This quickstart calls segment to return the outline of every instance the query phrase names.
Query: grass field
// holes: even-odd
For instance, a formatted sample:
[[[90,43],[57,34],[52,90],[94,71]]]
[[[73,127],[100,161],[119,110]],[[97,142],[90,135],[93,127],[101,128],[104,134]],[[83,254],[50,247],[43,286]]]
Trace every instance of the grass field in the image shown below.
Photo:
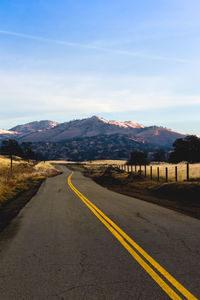
[[[55,167],[54,167],[48,162],[44,163],[44,162],[37,163],[33,161],[27,162],[18,157],[14,157],[13,162],[13,168],[11,172],[10,165],[10,159],[0,155],[0,204],[12,198],[21,192],[21,191],[29,189],[31,185],[33,185],[44,178],[58,174],[58,172]]]
[[[146,167],[147,169],[147,176],[150,176],[150,168],[152,165],[152,174],[154,179],[158,178],[157,177],[157,169],[159,166],[159,175],[161,179],[165,180],[166,174],[166,168],[168,168],[168,180],[171,181],[175,181],[175,168],[177,165],[178,175],[178,181],[183,181],[187,179],[187,170],[186,163],[173,164],[165,163],[153,163]],[[94,161],[91,161],[80,163],[88,166],[100,165],[98,166],[104,165],[104,166],[108,165],[117,166],[121,165],[121,166],[126,164],[126,160],[98,160]],[[196,163],[198,164],[190,164],[189,167],[189,173],[190,179],[194,180],[196,179],[200,179],[200,163]],[[141,166],[142,173],[144,174],[144,171],[145,167]],[[140,168],[141,167],[137,166],[136,171],[138,172]],[[133,166],[133,171],[135,171],[135,166]],[[131,167],[129,167],[130,172],[131,171]]]
[[[175,168],[177,165],[178,181],[183,181],[187,179],[187,168],[186,163],[173,164],[163,163],[155,163],[146,167],[147,172],[147,176],[150,176],[150,168],[152,165],[152,174],[154,179],[158,178],[157,177],[157,169],[159,166],[159,174],[161,179],[165,179],[166,173],[166,167],[168,170],[168,177],[169,181],[175,181]],[[190,179],[195,180],[200,179],[200,165],[199,163],[197,164],[190,164],[189,167],[189,175]],[[142,166],[141,168],[143,175],[144,173],[144,166]],[[138,167],[137,165],[137,172],[140,168],[139,165]],[[135,167],[133,167],[133,170],[135,170]]]
[[[186,163],[173,164],[163,163],[153,163],[146,167],[147,169],[147,176],[151,177],[150,176],[150,168],[152,165],[152,171],[153,179],[157,179],[157,169],[159,166],[159,171],[160,179],[161,179],[165,180],[166,172],[166,168],[168,168],[168,180],[171,181],[175,181],[175,168],[177,165],[178,175],[178,181],[183,181],[187,179],[186,167]],[[121,166],[126,164],[126,160],[96,160],[95,161],[91,161],[81,162],[77,164],[88,166],[87,167],[89,168],[95,166]],[[189,175],[191,180],[199,180],[200,178],[200,163],[196,164],[190,164],[189,167]],[[60,161],[51,161],[51,163],[69,164],[73,164],[76,162]],[[143,175],[144,173],[144,166],[142,166],[141,168]],[[136,171],[138,172],[140,168],[138,165]],[[135,171],[135,166],[133,166],[133,171]],[[129,171],[131,171],[131,167],[129,167]]]

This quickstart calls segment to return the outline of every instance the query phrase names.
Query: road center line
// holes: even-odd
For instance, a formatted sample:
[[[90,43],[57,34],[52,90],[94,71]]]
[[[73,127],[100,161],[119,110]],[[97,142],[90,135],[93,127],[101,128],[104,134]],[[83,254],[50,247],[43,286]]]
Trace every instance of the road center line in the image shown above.
[[[193,295],[185,288],[171,275],[161,266],[150,256],[135,242],[121,229],[110,219],[91,202],[72,185],[71,179],[73,172],[68,176],[68,183],[71,188],[77,195],[86,205],[96,216],[107,228],[117,239],[132,256],[146,271],[158,284],[168,295],[172,299],[181,299],[179,295],[155,272],[134,250],[132,247],[134,247],[140,254],[142,256],[159,272],[180,292],[188,299],[195,300],[199,300]]]

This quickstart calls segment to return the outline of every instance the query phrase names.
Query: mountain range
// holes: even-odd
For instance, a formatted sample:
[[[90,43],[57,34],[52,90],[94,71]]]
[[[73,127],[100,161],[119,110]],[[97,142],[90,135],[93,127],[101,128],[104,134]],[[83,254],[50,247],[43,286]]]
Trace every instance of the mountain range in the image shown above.
[[[122,122],[112,121],[108,121],[100,117],[94,116],[89,118],[61,123],[45,120],[32,122],[14,127],[9,130],[0,130],[0,141],[6,139],[10,138],[18,140],[20,142],[30,142],[34,143],[43,142],[49,142],[54,143],[65,142],[70,140],[95,137],[103,135],[107,136],[116,135],[126,135],[130,140],[142,143],[149,143],[160,146],[167,147],[171,147],[174,141],[178,138],[184,137],[184,135],[160,126],[147,126],[129,121]]]

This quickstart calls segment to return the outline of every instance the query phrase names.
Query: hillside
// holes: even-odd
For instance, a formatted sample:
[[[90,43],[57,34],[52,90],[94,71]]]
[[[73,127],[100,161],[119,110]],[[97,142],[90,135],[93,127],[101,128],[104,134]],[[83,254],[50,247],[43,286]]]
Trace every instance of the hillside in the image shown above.
[[[18,132],[9,130],[0,129],[0,141],[4,140],[5,139],[18,139],[20,135]]]
[[[58,125],[59,123],[47,120],[42,120],[44,121],[36,121],[25,124],[19,125],[10,129],[10,131],[14,131],[19,133],[22,134],[29,134],[34,132],[46,130],[54,127]]]
[[[39,159],[54,160],[62,160],[79,161],[83,161],[105,159],[123,159],[127,160],[130,156],[130,153],[135,150],[141,150],[149,153],[158,149],[158,146],[148,143],[138,142],[131,139],[125,135],[113,134],[115,135],[100,135],[92,137],[79,138],[63,142],[45,142],[33,143],[33,150],[39,154]]]
[[[95,116],[94,117],[79,120],[75,120],[63,123],[59,123],[51,121],[38,121],[16,126],[7,131],[4,130],[0,131],[0,140],[11,138],[16,139],[20,142],[31,142],[35,143],[42,142],[49,142],[54,143],[65,142],[69,140],[101,136],[102,135],[106,135],[110,136],[115,134],[127,136],[134,141],[145,143],[149,143],[164,147],[171,147],[174,141],[178,138],[184,137],[184,135],[163,127],[153,126],[146,127],[143,125],[129,121],[122,122],[114,121],[108,121],[102,118]]]
[[[183,137],[183,135],[172,131],[166,128],[156,126],[146,127],[140,124],[131,122],[125,122],[107,121],[98,117],[94,116],[90,118],[62,123],[52,128],[41,131],[34,132],[26,135],[21,138],[22,141],[41,142],[64,142],[72,139],[89,137],[101,135],[106,135],[121,134],[126,135],[132,138],[136,141],[144,142],[153,143],[160,146],[171,146],[176,139]]]

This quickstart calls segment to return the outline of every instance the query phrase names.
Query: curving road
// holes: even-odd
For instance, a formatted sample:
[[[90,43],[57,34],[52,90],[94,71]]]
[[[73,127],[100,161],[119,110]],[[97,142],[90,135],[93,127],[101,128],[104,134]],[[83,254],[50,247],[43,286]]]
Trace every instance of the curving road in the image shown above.
[[[42,185],[38,192],[4,231],[0,235],[0,299],[4,300],[33,299],[39,300],[50,299],[106,299],[110,300],[125,299],[197,299],[200,294],[200,221],[156,205],[139,200],[110,191],[98,185],[90,179],[77,172],[70,176],[71,171],[63,166],[58,166],[64,173],[56,177],[47,179]]]

